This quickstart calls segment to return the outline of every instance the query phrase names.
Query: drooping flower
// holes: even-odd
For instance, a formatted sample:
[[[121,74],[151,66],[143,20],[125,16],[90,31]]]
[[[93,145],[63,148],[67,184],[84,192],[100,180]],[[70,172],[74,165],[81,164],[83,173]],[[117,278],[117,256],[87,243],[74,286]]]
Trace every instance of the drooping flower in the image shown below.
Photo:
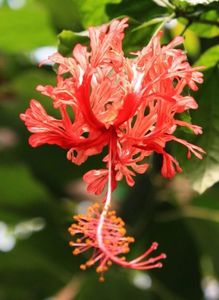
[[[65,58],[57,52],[49,58],[52,63],[58,64],[57,79],[57,86],[38,86],[37,90],[51,98],[55,109],[60,111],[61,118],[57,119],[48,115],[40,103],[35,100],[31,101],[30,107],[21,117],[32,134],[29,142],[34,148],[43,144],[55,144],[67,150],[67,158],[76,164],[80,165],[90,156],[102,152],[103,148],[109,144],[109,139],[113,136],[113,165],[114,185],[124,177],[130,186],[134,185],[134,177],[136,173],[144,173],[148,167],[145,158],[156,152],[163,156],[162,176],[171,177],[182,170],[176,159],[166,152],[165,148],[168,141],[176,141],[188,147],[189,152],[200,158],[204,152],[201,148],[174,137],[175,130],[180,126],[188,126],[196,135],[202,132],[200,127],[177,119],[176,114],[181,113],[189,109],[197,109],[197,104],[191,96],[184,96],[183,92],[186,87],[197,90],[197,83],[202,83],[202,73],[198,72],[199,68],[193,68],[189,65],[185,53],[180,49],[174,48],[183,42],[183,37],[177,37],[167,45],[162,47],[160,44],[161,32],[154,36],[148,45],[140,51],[134,54],[135,58],[125,58],[122,48],[122,40],[124,36],[124,30],[127,26],[127,18],[121,21],[115,20],[109,25],[89,29],[91,51],[78,43],[73,50],[72,57]],[[83,178],[88,184],[89,192],[101,193],[107,181],[106,169],[89,171]],[[71,119],[67,111],[68,106],[74,113],[74,120]],[[108,164],[108,157],[103,160]],[[101,187],[97,184],[101,181]]]
[[[95,208],[91,209],[86,216],[76,218],[77,224],[70,228],[71,234],[82,233],[81,242],[72,242],[76,252],[81,252],[92,247],[94,251],[92,262],[100,261],[100,267],[105,269],[109,260],[127,267],[147,266],[147,261],[142,261],[147,255],[141,256],[130,262],[123,261],[119,255],[123,254],[132,240],[121,235],[123,228],[112,220],[110,211],[111,195],[118,182],[124,178],[129,186],[133,186],[136,173],[143,174],[148,169],[148,163],[144,160],[155,152],[163,156],[161,172],[164,177],[170,178],[183,170],[176,159],[166,151],[166,145],[171,141],[177,142],[187,147],[189,159],[192,152],[197,158],[202,159],[203,149],[173,135],[179,126],[186,126],[196,134],[201,134],[203,130],[199,126],[177,119],[177,115],[189,109],[196,109],[198,105],[192,96],[184,95],[187,89],[197,90],[199,84],[203,82],[202,75],[199,71],[200,67],[191,67],[184,52],[176,47],[183,43],[183,37],[177,37],[167,45],[161,46],[160,40],[163,33],[160,32],[153,36],[149,44],[130,58],[125,57],[122,48],[122,41],[124,37],[124,30],[127,26],[127,17],[122,20],[113,20],[111,24],[89,29],[90,49],[78,44],[73,49],[72,56],[67,58],[58,53],[51,56],[50,61],[58,65],[56,86],[38,86],[37,90],[52,99],[54,108],[60,111],[60,120],[47,114],[42,105],[37,100],[32,100],[30,106],[21,117],[32,134],[28,142],[35,147],[45,144],[54,144],[67,150],[67,158],[74,163],[79,165],[85,162],[88,157],[102,152],[104,147],[108,147],[108,153],[103,160],[106,164],[106,168],[88,171],[83,178],[87,184],[88,192],[100,194],[107,185],[107,194],[104,206],[101,211]],[[160,266],[155,261],[149,259],[154,267]],[[73,111],[73,118],[70,118],[69,109]],[[114,234],[110,230],[111,226],[116,228]],[[106,234],[110,241],[106,243]]]

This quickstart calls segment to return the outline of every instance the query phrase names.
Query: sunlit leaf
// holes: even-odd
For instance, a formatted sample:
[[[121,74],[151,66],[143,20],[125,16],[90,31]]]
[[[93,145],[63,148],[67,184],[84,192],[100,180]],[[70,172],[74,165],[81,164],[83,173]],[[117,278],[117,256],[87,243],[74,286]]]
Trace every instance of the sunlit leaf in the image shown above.
[[[189,56],[196,59],[200,52],[200,41],[198,37],[193,31],[188,28],[186,30],[186,25],[183,24],[179,22],[177,22],[176,25],[171,28],[170,29],[171,35],[175,36],[180,35],[184,32],[183,37],[184,35],[184,42],[183,44]],[[185,29],[185,33],[184,31]]]
[[[219,12],[215,10],[211,10],[203,13],[202,14],[200,18],[200,22],[198,21],[193,22],[191,26],[189,28],[197,34],[198,36],[206,38],[210,38],[219,36],[219,28],[218,24],[219,20]],[[210,22],[217,22],[217,25],[212,23]],[[208,23],[209,20],[209,25]]]
[[[206,69],[209,68],[213,67],[217,65],[219,61],[219,45],[217,45],[210,48],[205,52],[204,52],[195,64],[197,66],[201,66],[201,65],[205,66]]]

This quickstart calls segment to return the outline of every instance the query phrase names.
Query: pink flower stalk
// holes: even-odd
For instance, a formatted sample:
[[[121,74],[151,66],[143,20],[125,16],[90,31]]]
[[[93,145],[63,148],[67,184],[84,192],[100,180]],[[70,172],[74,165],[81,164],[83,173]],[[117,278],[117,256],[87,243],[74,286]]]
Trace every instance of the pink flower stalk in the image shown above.
[[[103,25],[97,28],[89,28],[90,49],[79,44],[74,47],[71,57],[67,58],[58,53],[49,57],[50,61],[58,65],[56,86],[38,86],[37,90],[52,99],[54,108],[60,111],[60,118],[56,119],[48,114],[37,100],[31,100],[30,107],[20,116],[31,133],[29,140],[31,146],[35,147],[45,144],[54,144],[67,150],[67,158],[74,163],[79,165],[86,161],[89,156],[101,153],[104,147],[108,147],[108,154],[103,160],[106,164],[106,169],[92,170],[88,171],[83,177],[87,185],[88,192],[99,194],[108,186],[106,199],[101,213],[96,206],[91,209],[86,216],[75,217],[78,224],[70,228],[71,234],[79,233],[83,235],[81,241],[70,243],[76,247],[75,253],[84,251],[90,248],[94,248],[94,255],[88,265],[100,261],[99,270],[104,271],[107,265],[111,261],[130,268],[145,269],[152,267],[159,267],[158,259],[164,258],[163,254],[155,258],[144,260],[150,252],[154,249],[156,244],[141,256],[129,262],[124,261],[119,255],[126,252],[131,238],[125,238],[120,229],[124,232],[122,224],[118,225],[116,216],[113,222],[110,210],[112,191],[116,188],[117,182],[124,178],[129,186],[133,186],[136,173],[142,174],[148,169],[148,163],[144,160],[154,153],[162,154],[163,160],[161,174],[169,179],[182,170],[177,160],[170,154],[165,149],[168,142],[173,141],[184,145],[188,150],[188,159],[192,153],[198,158],[202,159],[203,149],[173,135],[176,129],[181,126],[187,127],[196,134],[202,134],[200,127],[178,119],[175,115],[191,109],[197,109],[198,105],[193,97],[185,94],[187,88],[198,90],[197,83],[203,83],[202,75],[199,71],[201,67],[191,67],[184,52],[175,47],[183,43],[183,37],[177,37],[167,45],[161,47],[160,40],[162,33],[157,33],[146,47],[136,53],[132,53],[133,58],[125,58],[122,48],[122,41],[124,37],[124,30],[127,26],[127,17],[122,20],[114,20],[108,25]],[[69,109],[73,111],[73,120],[69,114]],[[111,228],[116,228],[114,233]]]

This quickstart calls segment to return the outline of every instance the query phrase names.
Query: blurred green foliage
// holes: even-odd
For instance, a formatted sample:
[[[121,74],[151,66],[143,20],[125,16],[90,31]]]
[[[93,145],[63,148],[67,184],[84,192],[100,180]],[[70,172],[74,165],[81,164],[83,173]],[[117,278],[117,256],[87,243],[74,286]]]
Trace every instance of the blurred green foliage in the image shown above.
[[[218,0],[208,4],[191,5],[188,1],[172,0],[140,1],[124,0],[64,0],[44,0],[8,1],[0,1],[0,252],[0,300],[37,300],[46,299],[69,300],[101,299],[194,300],[208,299],[206,282],[219,282],[219,170],[219,71],[218,67],[219,57],[218,37],[219,33],[219,11]],[[136,272],[113,267],[106,276],[106,283],[100,284],[94,271],[80,272],[79,266],[86,256],[73,257],[68,246],[69,237],[67,231],[74,213],[90,196],[85,193],[81,177],[88,170],[101,163],[98,157],[91,158],[88,162],[80,167],[76,167],[66,160],[66,154],[63,150],[47,146],[35,149],[29,147],[27,130],[19,119],[19,114],[25,110],[31,98],[41,99],[48,110],[52,112],[51,103],[34,90],[38,84],[48,84],[54,82],[54,72],[50,66],[39,69],[36,52],[41,47],[58,47],[59,51],[68,56],[77,42],[86,43],[88,39],[81,34],[90,26],[98,25],[124,15],[129,16],[129,26],[124,43],[125,52],[135,51],[148,42],[155,29],[169,18],[177,20],[178,26],[173,22],[164,27],[164,42],[168,41],[182,29],[186,39],[186,48],[190,61],[195,65],[204,65],[205,82],[194,96],[199,104],[199,109],[182,117],[191,118],[192,122],[203,126],[204,134],[198,137],[182,131],[178,135],[189,137],[194,143],[203,147],[207,153],[202,162],[193,157],[188,161],[183,148],[173,146],[170,150],[178,156],[185,173],[171,181],[164,179],[159,175],[160,156],[153,157],[153,167],[146,175],[137,177],[135,188],[129,189],[121,183],[120,188],[115,196],[120,213],[127,223],[129,232],[138,238],[131,255],[140,252],[154,240],[159,241],[160,247],[168,256],[163,269],[150,272]],[[41,220],[42,227],[27,224],[35,224],[36,220]]]

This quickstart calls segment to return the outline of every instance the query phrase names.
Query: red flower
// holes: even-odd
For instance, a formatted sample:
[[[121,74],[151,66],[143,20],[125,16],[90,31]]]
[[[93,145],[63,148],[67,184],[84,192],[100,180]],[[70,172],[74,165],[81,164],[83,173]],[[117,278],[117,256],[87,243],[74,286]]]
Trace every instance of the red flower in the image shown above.
[[[103,148],[109,144],[109,139],[113,136],[113,167],[114,183],[125,177],[127,182],[130,186],[134,185],[134,177],[136,173],[144,173],[149,166],[143,160],[155,151],[163,156],[162,176],[171,177],[182,170],[175,158],[165,152],[165,146],[170,140],[182,143],[199,158],[204,151],[200,148],[178,139],[173,136],[174,132],[178,126],[187,126],[197,134],[201,133],[201,128],[174,118],[175,114],[191,109],[197,109],[197,104],[191,96],[183,96],[182,94],[186,85],[194,90],[198,89],[196,83],[202,83],[202,74],[190,66],[184,53],[181,49],[174,48],[183,42],[183,37],[177,37],[168,45],[161,47],[160,42],[161,33],[157,34],[145,48],[134,54],[136,58],[129,59],[125,58],[122,49],[123,30],[128,26],[126,18],[121,21],[115,20],[109,25],[89,29],[91,51],[79,44],[74,47],[72,57],[66,58],[57,53],[50,57],[50,61],[59,65],[57,73],[57,86],[38,86],[37,90],[53,99],[54,108],[60,110],[61,118],[58,120],[48,115],[40,104],[33,99],[30,107],[21,117],[32,134],[28,142],[34,147],[47,143],[57,145],[68,150],[67,158],[77,164],[81,164],[90,156],[102,152]],[[107,171],[96,170],[84,176],[85,181],[89,183],[89,192],[101,193],[108,178],[101,174]],[[67,107],[72,108],[74,115],[73,121],[67,113]],[[101,181],[101,185],[94,183]],[[108,161],[107,156],[104,161]]]
[[[89,192],[100,194],[108,182],[107,199],[101,214],[93,211],[95,218],[88,214],[86,223],[92,224],[92,239],[89,234],[89,230],[79,216],[77,220],[85,239],[81,246],[72,243],[82,251],[92,246],[95,250],[95,261],[100,260],[104,268],[109,260],[128,267],[137,265],[133,262],[129,265],[116,256],[124,250],[114,249],[110,255],[104,239],[106,232],[105,225],[109,216],[109,210],[111,199],[111,193],[116,187],[116,183],[124,177],[128,185],[133,186],[136,173],[144,173],[148,167],[148,163],[144,160],[155,152],[163,156],[162,175],[169,178],[182,171],[176,159],[165,151],[167,143],[173,141],[180,143],[188,148],[188,159],[192,153],[201,160],[204,150],[181,139],[175,137],[174,133],[179,126],[185,126],[189,128],[196,134],[203,133],[200,127],[177,119],[176,115],[190,109],[196,109],[198,105],[192,97],[185,95],[187,86],[193,90],[198,90],[197,83],[203,83],[202,74],[198,71],[200,67],[192,68],[188,62],[184,51],[175,47],[183,43],[183,37],[177,37],[166,46],[161,46],[160,41],[162,33],[160,32],[152,38],[149,44],[130,59],[125,57],[122,48],[122,42],[124,35],[124,30],[127,26],[127,17],[122,20],[113,20],[111,24],[89,29],[90,43],[90,50],[79,44],[74,47],[72,57],[66,58],[57,53],[49,58],[51,62],[58,65],[57,86],[38,86],[37,90],[52,99],[54,108],[59,110],[61,116],[59,120],[47,114],[39,102],[32,100],[30,106],[21,117],[32,134],[28,142],[34,147],[44,144],[54,144],[67,150],[67,158],[78,165],[86,161],[89,156],[101,153],[104,147],[108,146],[110,152],[103,160],[106,164],[106,169],[92,170],[84,175],[84,179],[87,183]],[[137,263],[145,266],[140,257],[133,261]],[[69,116],[67,108],[73,111],[73,119]],[[117,248],[121,235],[117,234],[118,242],[113,243]],[[87,237],[90,245],[85,246]],[[125,245],[129,241],[125,238]]]

